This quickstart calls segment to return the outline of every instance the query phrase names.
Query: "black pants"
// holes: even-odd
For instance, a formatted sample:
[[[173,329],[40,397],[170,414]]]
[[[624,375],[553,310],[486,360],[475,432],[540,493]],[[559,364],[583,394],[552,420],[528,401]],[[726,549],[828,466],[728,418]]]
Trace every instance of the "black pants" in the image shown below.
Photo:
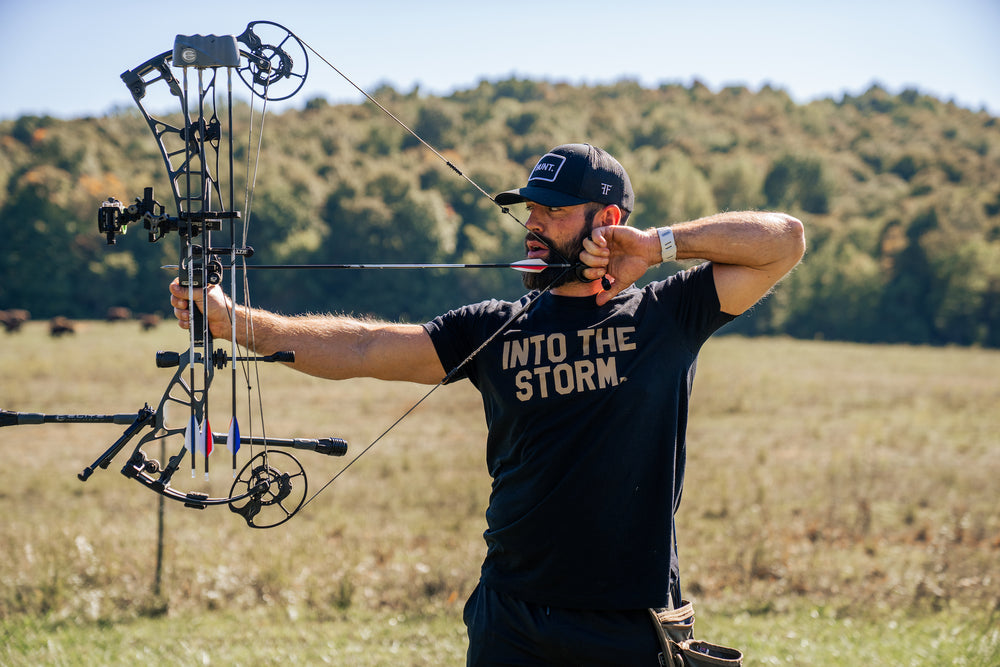
[[[464,620],[470,636],[466,667],[505,666],[608,666],[621,667],[658,665],[659,644],[647,609],[608,611],[565,609],[532,604],[492,590],[480,583],[465,605]]]

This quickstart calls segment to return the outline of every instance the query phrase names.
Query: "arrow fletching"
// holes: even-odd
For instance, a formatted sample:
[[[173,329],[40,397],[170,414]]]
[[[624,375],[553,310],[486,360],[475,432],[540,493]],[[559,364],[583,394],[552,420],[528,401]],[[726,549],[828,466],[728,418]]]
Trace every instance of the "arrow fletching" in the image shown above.
[[[210,423],[206,413],[201,429],[199,433],[198,448],[199,453],[203,454],[204,458],[204,475],[205,481],[209,481],[209,456],[213,450],[213,438]]]
[[[232,456],[232,473],[234,480],[237,475],[237,453],[241,445],[240,431],[237,419],[235,413],[231,418],[225,446]]]
[[[185,431],[184,438],[184,445],[186,450],[194,452],[197,446],[198,432],[198,427],[196,419],[192,414]]]
[[[195,476],[195,455],[200,442],[202,438],[196,417],[192,415],[185,430],[184,439],[184,443],[185,449],[191,453],[192,466],[191,473],[193,479]]]
[[[510,263],[510,268],[521,272],[530,273],[539,273],[548,268],[568,268],[568,265],[559,264],[555,265],[547,264],[543,259],[527,259],[516,262]]]
[[[206,450],[205,433],[205,429],[208,425],[207,418],[200,427],[196,425],[195,428],[195,453],[204,456],[207,454]]]
[[[199,452],[207,456],[212,453],[214,446],[211,427],[207,415],[203,422],[203,426],[200,435],[201,437],[199,443]]]
[[[227,436],[226,445],[229,452],[234,455],[237,453],[240,447],[240,429],[235,415],[231,420]]]

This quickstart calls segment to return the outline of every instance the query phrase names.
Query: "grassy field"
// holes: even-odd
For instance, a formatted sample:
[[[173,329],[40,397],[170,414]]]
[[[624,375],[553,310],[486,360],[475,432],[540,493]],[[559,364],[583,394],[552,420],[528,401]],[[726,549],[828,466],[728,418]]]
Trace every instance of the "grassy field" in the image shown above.
[[[887,347],[720,336],[702,354],[691,415],[688,475],[678,526],[685,591],[698,610],[697,636],[745,650],[748,665],[999,665],[1000,656],[1000,351]],[[0,665],[257,664],[414,665],[463,664],[465,641],[460,609],[478,577],[488,486],[482,449],[483,423],[478,397],[468,385],[442,388],[296,517],[279,528],[255,532],[223,507],[199,511],[166,504],[163,588],[155,594],[158,497],[118,473],[127,453],[83,484],[76,479],[124,430],[114,425],[44,425],[0,428],[0,448],[9,463],[0,470],[0,545]],[[154,368],[153,350],[180,348],[185,338],[171,325],[143,334],[135,323],[87,323],[75,336],[51,340],[41,323],[32,323],[21,334],[0,336],[0,409],[34,412],[128,412],[157,401],[171,372]],[[344,436],[358,452],[427,391],[422,387],[367,381],[327,383],[278,368],[265,368],[260,381],[269,436]],[[329,480],[346,461],[301,453],[311,492]],[[213,456],[212,494],[226,494],[231,476],[225,454]],[[215,431],[227,424],[228,397],[213,403]],[[183,488],[204,488],[185,471],[175,484]]]

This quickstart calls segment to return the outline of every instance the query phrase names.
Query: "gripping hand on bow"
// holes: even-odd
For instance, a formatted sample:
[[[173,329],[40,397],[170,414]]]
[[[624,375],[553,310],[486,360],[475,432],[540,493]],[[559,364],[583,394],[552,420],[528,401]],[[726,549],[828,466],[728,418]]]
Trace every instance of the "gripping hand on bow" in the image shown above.
[[[218,338],[230,339],[232,334],[230,315],[233,311],[233,304],[218,285],[211,285],[207,291],[207,307],[203,299],[203,294],[201,289],[194,290],[194,300],[197,308],[205,314],[208,320],[211,333]],[[189,330],[191,322],[191,315],[188,289],[179,284],[179,280],[175,278],[169,286],[171,296],[170,300],[180,327]]]

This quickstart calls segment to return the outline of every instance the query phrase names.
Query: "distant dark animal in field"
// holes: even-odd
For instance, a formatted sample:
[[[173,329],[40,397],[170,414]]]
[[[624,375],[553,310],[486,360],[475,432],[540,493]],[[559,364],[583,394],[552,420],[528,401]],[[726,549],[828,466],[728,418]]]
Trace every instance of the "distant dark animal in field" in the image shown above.
[[[0,322],[4,327],[7,333],[13,333],[19,331],[22,325],[30,319],[30,312],[22,309],[11,309],[13,310],[0,311]]]
[[[76,334],[76,324],[71,320],[62,316],[56,316],[49,321],[49,331],[51,336],[58,337],[68,334]]]
[[[132,311],[130,309],[123,307],[112,307],[107,310],[106,319],[109,322],[129,320],[133,319]]]
[[[160,316],[156,314],[144,314],[140,316],[140,326],[143,331],[148,331],[154,329],[160,324],[161,320]]]

